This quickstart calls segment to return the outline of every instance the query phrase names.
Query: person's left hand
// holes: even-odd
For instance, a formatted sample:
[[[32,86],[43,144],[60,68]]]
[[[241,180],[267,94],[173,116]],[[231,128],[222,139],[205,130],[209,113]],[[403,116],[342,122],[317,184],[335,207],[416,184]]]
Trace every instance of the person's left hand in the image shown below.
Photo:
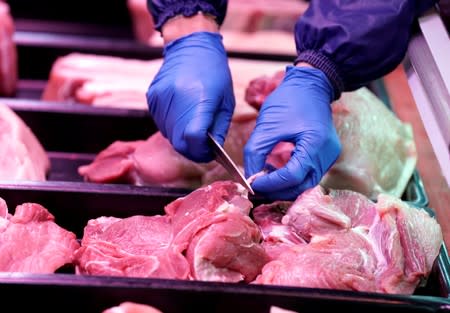
[[[288,66],[285,78],[281,83],[267,98],[261,108],[256,125],[244,149],[244,161],[246,176],[248,177],[260,172],[264,169],[267,157],[278,142],[290,142],[295,145],[291,158],[284,167],[261,176],[257,175],[251,186],[255,191],[271,199],[282,200],[293,200],[304,191],[317,185],[323,176],[339,157],[341,148],[338,136],[332,120],[331,103],[333,96],[333,90],[329,80],[323,72],[314,68]]]

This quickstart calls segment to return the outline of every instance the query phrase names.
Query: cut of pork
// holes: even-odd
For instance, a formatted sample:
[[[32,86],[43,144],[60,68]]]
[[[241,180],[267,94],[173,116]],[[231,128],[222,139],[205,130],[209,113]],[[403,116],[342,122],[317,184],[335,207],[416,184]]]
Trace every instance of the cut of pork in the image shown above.
[[[52,273],[67,264],[71,264],[73,260],[73,253],[79,246],[75,234],[59,226],[55,223],[54,216],[47,209],[40,205],[35,203],[24,203],[16,207],[14,215],[8,214],[8,209],[4,200],[0,198],[0,271],[7,272],[46,273]]]
[[[101,217],[89,221],[84,231],[81,247],[75,253],[76,273],[88,275],[105,275],[178,279],[191,279],[195,280],[233,282],[244,281],[250,282],[259,274],[262,266],[269,260],[260,243],[262,239],[258,227],[248,216],[252,204],[247,197],[247,190],[232,181],[220,181],[196,190],[185,196],[177,199],[165,207],[166,215],[146,216],[135,216],[123,219],[112,217]]]
[[[120,305],[109,308],[103,311],[102,313],[162,313],[161,311],[151,306],[143,304],[128,301],[126,302],[122,302]]]
[[[11,96],[15,94],[17,86],[18,75],[17,54],[17,49],[13,37],[15,28],[13,20],[10,13],[9,6],[7,3],[0,1],[0,96]]]
[[[343,190],[332,190],[327,194],[320,185],[305,192],[288,208],[286,213],[281,219],[282,224],[290,226],[294,233],[306,240],[306,244],[281,244],[276,254],[272,254],[272,260],[263,267],[262,274],[257,277],[254,283],[364,291],[398,294],[412,294],[422,280],[429,276],[443,242],[442,232],[439,224],[423,210],[410,207],[398,198],[385,194],[380,194],[376,203],[353,191]],[[275,215],[274,224],[281,218]],[[258,226],[263,229],[267,221]]]
[[[165,216],[135,216],[123,219],[111,217],[101,217],[94,220],[90,220],[85,228],[80,248],[75,252],[75,261],[77,273],[81,274],[119,276],[182,279],[187,279],[189,274],[189,266],[184,255],[171,249],[172,231],[170,220]]]
[[[46,180],[46,176],[50,168],[50,161],[46,152],[38,139],[28,126],[24,122],[13,110],[6,105],[0,103],[0,145],[1,149],[0,160],[0,180],[25,180],[42,181]]]
[[[254,279],[269,258],[260,244],[262,239],[259,229],[248,216],[253,204],[248,199],[247,190],[240,185],[230,181],[218,181],[207,186],[197,189],[184,198],[177,199],[165,208],[166,213],[170,216],[173,224],[174,236],[173,244],[178,251],[187,251],[187,258],[190,263],[192,279],[208,281],[222,281],[227,282],[250,281]]]

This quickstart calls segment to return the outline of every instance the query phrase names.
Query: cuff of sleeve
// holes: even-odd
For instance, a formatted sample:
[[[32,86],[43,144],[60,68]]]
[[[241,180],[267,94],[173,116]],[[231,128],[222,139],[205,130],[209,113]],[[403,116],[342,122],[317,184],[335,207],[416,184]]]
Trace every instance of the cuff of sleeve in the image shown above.
[[[305,62],[324,72],[330,81],[333,87],[334,91],[334,100],[338,99],[344,89],[344,84],[338,72],[336,65],[328,58],[322,54],[318,52],[310,50],[305,50],[299,54],[294,63]]]
[[[190,17],[195,15],[201,12],[204,14],[208,14],[216,17],[219,15],[216,9],[212,4],[201,1],[179,1],[168,5],[164,12],[161,13],[158,20],[155,24],[155,29],[161,32],[161,28],[167,20],[173,17],[178,15],[182,15],[186,17]],[[219,26],[222,21],[218,21]]]

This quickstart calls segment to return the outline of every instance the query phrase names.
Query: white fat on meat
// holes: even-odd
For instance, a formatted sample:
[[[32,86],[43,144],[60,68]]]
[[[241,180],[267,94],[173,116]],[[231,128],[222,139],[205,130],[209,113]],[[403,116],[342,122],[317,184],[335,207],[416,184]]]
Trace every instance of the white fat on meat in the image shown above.
[[[32,131],[16,113],[5,104],[0,103],[0,146],[2,150],[0,157],[0,180],[20,180],[45,181],[47,174],[50,169],[50,161],[47,154],[39,140]]]

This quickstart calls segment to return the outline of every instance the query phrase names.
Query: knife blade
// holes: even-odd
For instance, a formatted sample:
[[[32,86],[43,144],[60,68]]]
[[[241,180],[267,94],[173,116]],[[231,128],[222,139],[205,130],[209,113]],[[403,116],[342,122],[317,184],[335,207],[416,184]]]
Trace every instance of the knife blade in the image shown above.
[[[208,131],[208,135],[212,143],[213,150],[216,157],[216,161],[222,165],[227,171],[234,180],[238,182],[242,185],[253,195],[255,194],[252,188],[244,176],[225,150],[223,148]]]

